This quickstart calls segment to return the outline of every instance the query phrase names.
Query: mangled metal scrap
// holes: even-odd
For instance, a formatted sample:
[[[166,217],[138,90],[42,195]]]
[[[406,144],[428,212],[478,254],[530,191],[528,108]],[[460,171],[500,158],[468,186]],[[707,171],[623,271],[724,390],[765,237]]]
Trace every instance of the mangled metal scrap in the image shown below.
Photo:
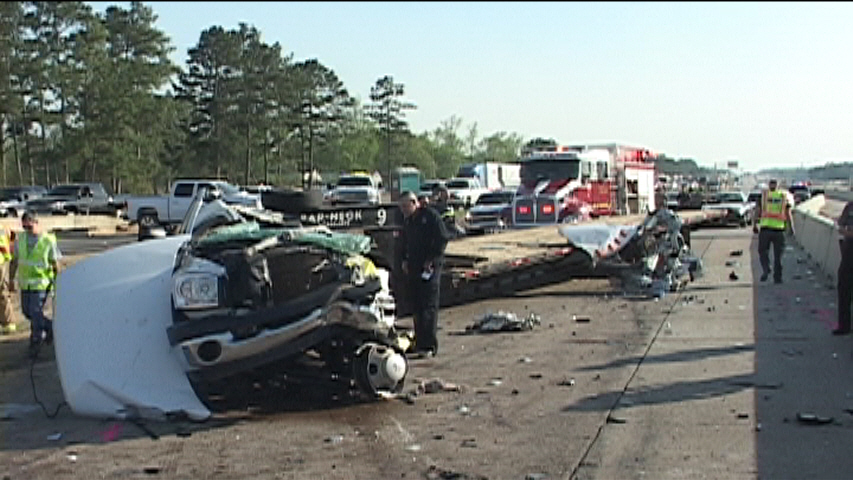
[[[647,216],[639,226],[577,225],[564,225],[558,230],[570,243],[590,255],[597,272],[622,279],[622,288],[627,292],[661,297],[668,291],[675,291],[702,273],[702,261],[693,255],[683,237],[681,220],[673,211],[661,209]]]
[[[525,319],[519,319],[514,313],[508,312],[500,311],[496,313],[488,313],[472,325],[466,327],[466,332],[473,332],[486,333],[506,331],[523,331],[532,330],[535,326],[541,323],[539,316],[531,312]]]
[[[366,236],[332,232],[324,227],[304,228],[216,201],[202,206],[202,196],[197,197],[177,236],[121,247],[74,264],[59,277],[55,347],[63,390],[71,408],[77,413],[102,417],[163,419],[178,412],[200,420],[210,415],[198,385],[263,367],[286,374],[304,359],[320,360],[332,374],[353,379],[361,391],[373,396],[401,390],[408,368],[395,328],[395,302],[388,285],[389,274],[370,260],[370,239]]]

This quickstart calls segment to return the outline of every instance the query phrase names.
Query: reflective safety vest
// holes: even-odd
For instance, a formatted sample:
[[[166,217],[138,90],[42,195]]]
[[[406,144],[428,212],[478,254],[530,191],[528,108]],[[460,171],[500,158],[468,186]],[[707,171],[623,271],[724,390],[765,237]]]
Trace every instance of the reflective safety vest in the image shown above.
[[[785,230],[787,222],[787,216],[786,212],[787,206],[787,195],[785,191],[778,190],[765,192],[762,199],[762,205],[760,223],[760,227],[778,230]]]
[[[450,219],[455,219],[455,212],[453,208],[449,207],[447,208],[441,212],[441,217],[445,219],[445,220]]]
[[[439,213],[441,218],[446,221],[449,219],[455,219],[455,212],[453,208],[449,205],[443,202],[435,203],[435,210]]]
[[[0,257],[0,264],[10,261],[12,257],[11,250],[10,240],[8,232],[4,227],[0,227],[0,247],[5,247],[5,252]]]
[[[55,235],[47,233],[40,235],[34,249],[30,252],[27,238],[28,234],[24,232],[18,236],[17,242],[18,264],[18,282],[22,290],[37,291],[46,291],[54,280],[54,272],[51,266],[50,259],[51,250],[56,243]]]

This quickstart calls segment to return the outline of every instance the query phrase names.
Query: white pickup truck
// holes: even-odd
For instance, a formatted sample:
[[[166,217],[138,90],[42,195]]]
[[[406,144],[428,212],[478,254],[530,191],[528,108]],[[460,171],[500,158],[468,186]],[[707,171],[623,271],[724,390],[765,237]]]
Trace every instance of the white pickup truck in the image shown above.
[[[332,205],[343,204],[366,204],[375,205],[380,203],[381,195],[376,181],[372,176],[365,174],[342,175],[338,181],[335,188],[328,195],[328,200]]]
[[[201,188],[218,191],[222,200],[226,203],[262,208],[260,195],[242,191],[237,187],[221,180],[179,180],[174,182],[168,196],[153,196],[131,197],[126,198],[128,220],[137,223],[142,226],[150,226],[180,223],[184,217],[197,191]]]
[[[489,190],[481,186],[478,178],[453,178],[445,182],[449,195],[449,204],[461,205],[467,208],[475,205],[481,194],[489,192]]]

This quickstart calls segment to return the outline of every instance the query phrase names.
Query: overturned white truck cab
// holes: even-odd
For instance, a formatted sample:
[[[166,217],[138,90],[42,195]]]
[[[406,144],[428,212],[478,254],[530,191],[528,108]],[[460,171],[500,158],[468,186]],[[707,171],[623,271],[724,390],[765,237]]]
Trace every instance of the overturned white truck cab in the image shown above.
[[[369,397],[401,391],[409,367],[403,354],[406,339],[395,328],[395,303],[388,286],[388,272],[371,261],[369,236],[332,232],[324,227],[306,228],[284,221],[280,215],[244,207],[226,205],[217,199],[204,204],[200,194],[175,236],[120,247],[76,263],[61,274],[58,282],[55,327],[56,356],[63,392],[73,412],[98,417],[166,419],[174,414],[202,420],[211,414],[203,392],[205,382],[247,374],[257,368],[297,369],[299,357],[308,356],[347,378]]]

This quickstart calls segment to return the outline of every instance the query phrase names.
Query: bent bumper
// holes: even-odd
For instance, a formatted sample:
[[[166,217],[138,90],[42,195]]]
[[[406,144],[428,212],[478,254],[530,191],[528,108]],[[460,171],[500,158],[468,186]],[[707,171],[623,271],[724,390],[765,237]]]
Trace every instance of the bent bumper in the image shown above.
[[[168,329],[170,344],[180,349],[188,364],[191,375],[208,379],[224,377],[299,353],[331,337],[342,330],[356,331],[370,337],[379,338],[387,336],[394,325],[395,307],[394,298],[381,290],[377,280],[360,287],[343,288],[337,285],[323,288],[302,298],[269,309],[234,315],[215,313],[203,318],[177,323]],[[373,295],[373,301],[369,305],[358,304],[369,295]]]

